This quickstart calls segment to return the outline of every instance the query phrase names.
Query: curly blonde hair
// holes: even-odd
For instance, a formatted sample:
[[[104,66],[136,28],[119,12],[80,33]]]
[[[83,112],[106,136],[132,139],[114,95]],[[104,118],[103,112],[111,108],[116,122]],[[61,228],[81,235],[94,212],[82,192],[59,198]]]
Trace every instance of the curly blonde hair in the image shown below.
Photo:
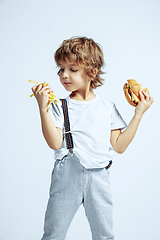
[[[103,79],[99,76],[105,73],[100,69],[104,66],[104,59],[102,50],[100,45],[97,43],[92,39],[85,37],[73,37],[71,38],[63,41],[61,45],[57,50],[54,55],[57,66],[59,67],[60,63],[59,62],[63,60],[64,62],[67,58],[70,62],[75,61],[78,66],[83,67],[86,71],[87,76],[91,79],[91,89],[95,89],[103,84],[104,79]],[[60,75],[60,71],[56,74]]]

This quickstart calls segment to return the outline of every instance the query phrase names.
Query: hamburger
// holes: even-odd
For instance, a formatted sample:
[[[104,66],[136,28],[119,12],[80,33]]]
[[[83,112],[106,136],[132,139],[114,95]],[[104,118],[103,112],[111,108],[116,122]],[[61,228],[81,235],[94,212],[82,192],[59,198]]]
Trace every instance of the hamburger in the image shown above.
[[[143,91],[147,91],[149,93],[148,89],[146,88],[142,89],[142,84],[139,84],[136,80],[132,79],[127,80],[127,83],[124,84],[123,89],[125,96],[129,104],[135,107],[138,105],[141,100],[139,92],[143,90]]]

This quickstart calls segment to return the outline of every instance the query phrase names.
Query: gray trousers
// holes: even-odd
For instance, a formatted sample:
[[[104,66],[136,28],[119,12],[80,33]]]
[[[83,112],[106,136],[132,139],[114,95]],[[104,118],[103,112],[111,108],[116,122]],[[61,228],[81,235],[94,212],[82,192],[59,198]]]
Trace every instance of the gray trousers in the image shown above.
[[[56,160],[52,174],[51,181],[50,191],[50,195],[47,208],[45,217],[44,232],[43,236],[41,240],[65,240],[66,234],[72,220],[80,205],[83,204],[85,211],[86,216],[89,222],[91,230],[93,240],[99,240],[114,239],[112,228],[113,224],[112,215],[112,198],[110,189],[109,176],[109,170],[105,168],[101,168],[87,169],[80,164],[79,159],[75,155],[71,156],[69,154],[60,160]]]

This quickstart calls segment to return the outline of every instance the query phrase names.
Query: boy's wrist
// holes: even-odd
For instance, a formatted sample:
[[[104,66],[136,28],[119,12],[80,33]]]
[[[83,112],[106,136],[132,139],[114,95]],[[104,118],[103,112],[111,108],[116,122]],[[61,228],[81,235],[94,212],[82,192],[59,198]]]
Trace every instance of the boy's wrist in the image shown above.
[[[47,113],[48,111],[48,107],[43,108],[39,106],[39,109],[40,113]]]
[[[137,112],[136,111],[134,117],[138,119],[141,119],[143,115],[143,113]]]

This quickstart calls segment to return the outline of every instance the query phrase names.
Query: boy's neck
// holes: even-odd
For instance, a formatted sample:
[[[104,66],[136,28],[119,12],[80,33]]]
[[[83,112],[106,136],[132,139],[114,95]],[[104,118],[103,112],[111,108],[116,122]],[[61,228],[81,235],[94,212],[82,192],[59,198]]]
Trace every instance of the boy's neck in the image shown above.
[[[88,101],[94,99],[96,96],[94,93],[92,89],[88,90],[90,91],[80,92],[75,91],[70,94],[70,98],[75,100],[82,101]]]

